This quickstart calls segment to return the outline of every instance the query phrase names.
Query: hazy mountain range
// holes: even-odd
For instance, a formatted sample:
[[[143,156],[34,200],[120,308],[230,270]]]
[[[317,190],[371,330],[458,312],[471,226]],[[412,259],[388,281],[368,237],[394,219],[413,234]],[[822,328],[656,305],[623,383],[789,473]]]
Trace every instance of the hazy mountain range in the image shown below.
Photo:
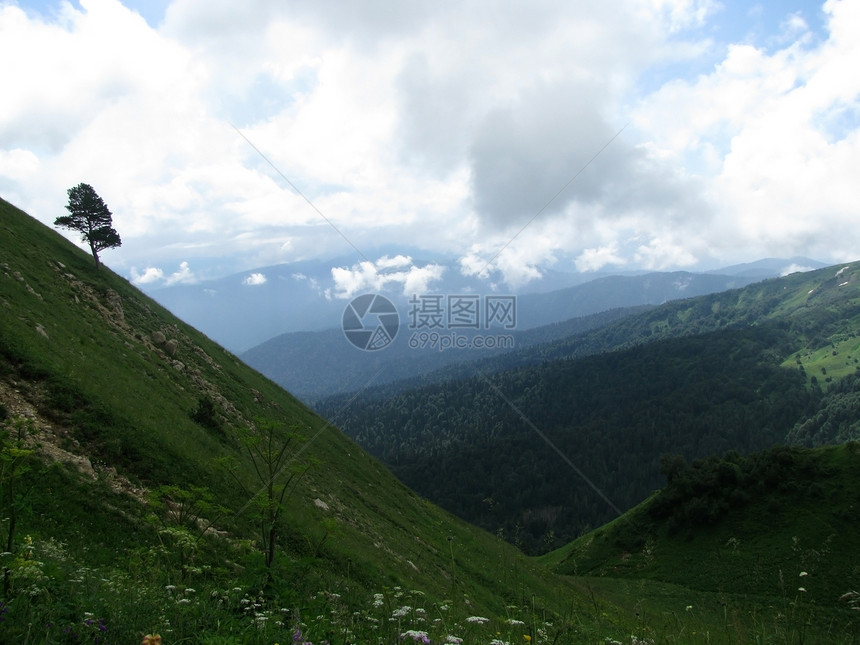
[[[369,256],[380,259],[362,264],[352,257],[305,261],[257,268],[218,279],[154,289],[148,293],[161,304],[232,351],[242,352],[281,334],[339,328],[344,309],[351,298],[366,292],[381,293],[393,300],[405,321],[410,297],[417,292],[421,294],[515,294],[524,298],[518,305],[518,329],[523,330],[617,307],[661,303],[674,298],[691,296],[739,286],[801,268],[818,268],[823,264],[806,258],[768,259],[705,273],[676,272],[667,274],[610,275],[597,273],[578,273],[541,269],[541,276],[515,291],[488,278],[463,275],[455,261],[449,258],[424,260],[430,255],[418,249],[405,249],[398,254],[385,246]],[[357,289],[347,295],[344,289]],[[581,290],[568,290],[581,285]]]

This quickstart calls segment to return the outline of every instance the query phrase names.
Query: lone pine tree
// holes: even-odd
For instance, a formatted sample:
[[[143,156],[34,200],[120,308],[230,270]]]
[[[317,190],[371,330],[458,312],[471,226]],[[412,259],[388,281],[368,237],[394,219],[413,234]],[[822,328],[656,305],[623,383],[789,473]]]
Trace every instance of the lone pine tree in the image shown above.
[[[65,207],[71,215],[56,217],[54,226],[59,226],[80,232],[83,242],[88,242],[98,270],[100,264],[98,252],[102,250],[121,246],[121,240],[119,235],[112,225],[112,214],[102,199],[89,184],[81,183],[68,190],[69,202]]]

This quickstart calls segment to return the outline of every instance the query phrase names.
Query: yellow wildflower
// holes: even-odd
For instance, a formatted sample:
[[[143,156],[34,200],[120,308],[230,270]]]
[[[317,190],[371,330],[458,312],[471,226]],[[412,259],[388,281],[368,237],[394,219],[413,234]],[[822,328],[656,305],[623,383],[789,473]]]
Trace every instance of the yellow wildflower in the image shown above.
[[[160,635],[156,634],[153,635],[149,634],[143,637],[141,645],[162,645],[162,639]]]

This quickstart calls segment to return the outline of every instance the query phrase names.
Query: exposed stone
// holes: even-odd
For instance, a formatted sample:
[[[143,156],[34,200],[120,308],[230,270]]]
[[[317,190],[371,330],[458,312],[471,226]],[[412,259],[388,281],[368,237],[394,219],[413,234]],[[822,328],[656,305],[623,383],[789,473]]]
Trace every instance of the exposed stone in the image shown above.
[[[121,298],[117,292],[112,289],[108,289],[106,294],[108,302],[111,307],[116,313],[120,320],[124,320],[124,315]]]
[[[170,356],[175,355],[179,345],[178,341],[175,339],[169,339],[165,344],[164,351]]]
[[[35,328],[37,332],[38,333],[44,337],[44,338],[49,339],[49,335],[48,334],[44,328],[40,323],[37,323]]]
[[[157,345],[160,345],[166,342],[165,336],[161,331],[156,331],[152,333],[152,342]]]

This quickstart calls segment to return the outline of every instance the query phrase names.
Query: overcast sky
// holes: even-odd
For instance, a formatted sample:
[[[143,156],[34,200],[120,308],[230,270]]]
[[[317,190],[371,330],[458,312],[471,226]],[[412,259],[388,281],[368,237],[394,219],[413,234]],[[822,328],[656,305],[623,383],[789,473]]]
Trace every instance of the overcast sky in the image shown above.
[[[91,184],[111,208],[123,246],[103,253],[106,264],[146,287],[218,276],[245,269],[311,258],[353,257],[343,271],[376,265],[382,244],[425,249],[422,260],[455,256],[463,272],[485,272],[518,287],[545,267],[567,270],[698,269],[768,257],[803,255],[831,263],[860,259],[860,2],[665,0],[406,1],[402,0],[83,0],[79,2],[0,0],[0,195],[47,224],[65,212],[66,190],[82,181]]]

